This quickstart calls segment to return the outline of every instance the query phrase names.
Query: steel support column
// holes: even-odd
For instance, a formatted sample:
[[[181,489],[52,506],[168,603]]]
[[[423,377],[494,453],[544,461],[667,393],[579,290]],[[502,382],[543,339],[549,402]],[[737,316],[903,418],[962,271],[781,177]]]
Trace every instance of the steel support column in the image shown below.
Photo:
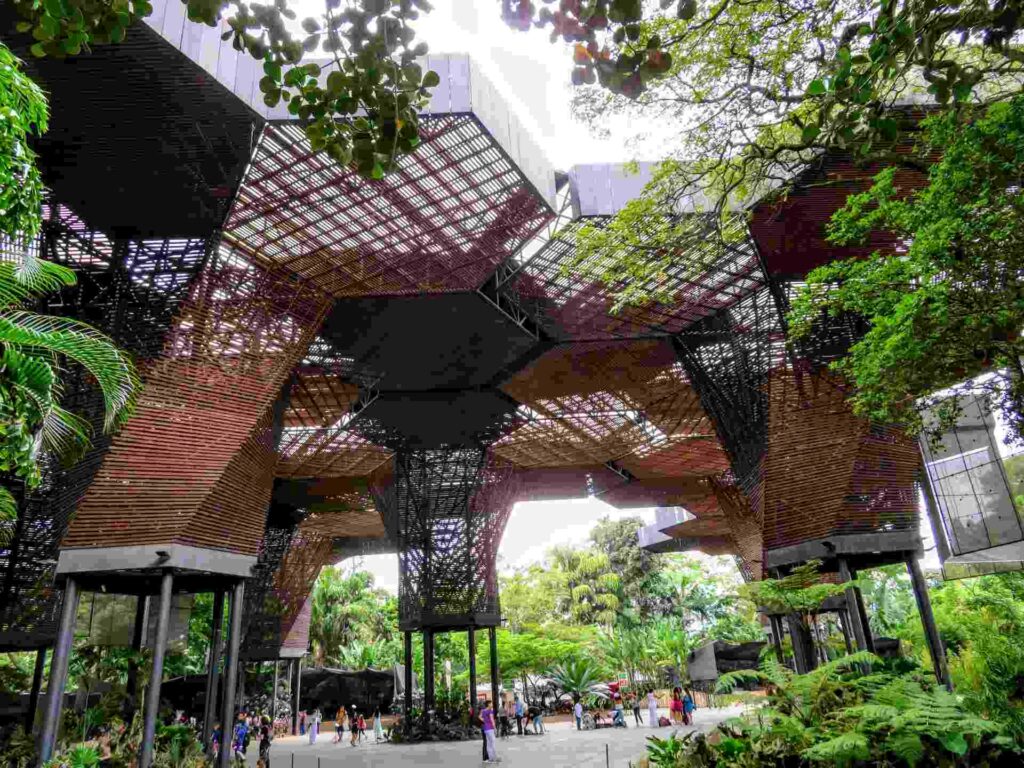
[[[291,698],[292,720],[292,735],[298,735],[299,731],[299,722],[301,683],[301,658],[296,658],[292,663],[290,693]]]
[[[138,707],[138,660],[142,650],[147,620],[148,597],[144,595],[137,596],[131,646],[133,653],[133,658],[129,661],[126,686],[126,712],[127,720],[129,723]]]
[[[205,696],[204,717],[202,727],[202,738],[207,755],[212,758],[212,733],[217,710],[218,668],[223,649],[223,619],[225,599],[225,592],[218,590],[214,595],[210,644],[210,656],[208,666]]]
[[[925,636],[933,664],[935,674],[939,683],[945,685],[948,690],[952,691],[952,682],[949,675],[945,650],[935,622],[926,582],[915,554],[911,553],[906,559],[906,565],[925,632]]]
[[[170,611],[173,593],[173,573],[166,569],[161,575],[160,595],[155,636],[153,646],[152,665],[149,684],[146,692],[142,740],[140,747],[139,768],[150,768],[153,760],[156,723],[160,702],[160,695],[163,673],[163,666],[170,620]]]
[[[270,705],[270,717],[272,725],[276,719],[279,680],[279,671],[280,663],[278,659],[273,659],[273,672],[272,695]]]
[[[47,650],[46,648],[39,648],[36,653],[36,658],[34,668],[30,694],[28,711],[26,715],[25,728],[26,733],[32,733],[35,719],[38,708],[38,703],[41,690]]]
[[[784,652],[782,644],[782,622],[780,617],[776,615],[769,615],[769,619],[773,641],[777,657],[780,664],[784,663]]]
[[[221,727],[221,747],[219,755],[219,768],[230,768],[232,761],[232,741],[235,722],[235,701],[241,629],[242,612],[244,608],[244,581],[239,580],[233,588],[231,598],[223,684]]]
[[[863,623],[855,587],[845,589],[845,595],[850,622],[850,627],[858,651],[869,650],[869,643],[868,636],[871,629]],[[838,557],[839,578],[841,582],[849,582],[852,578],[846,558]]]
[[[500,685],[496,633],[496,627],[488,627],[490,658],[490,664],[491,686],[492,693],[491,698],[492,707],[496,713],[500,706],[499,689]]]
[[[475,714],[478,705],[477,688],[476,654],[477,654],[475,629],[471,627],[468,631],[469,676],[469,688],[470,710],[471,715]]]
[[[53,755],[60,722],[70,654],[73,642],[79,596],[78,585],[74,579],[69,577],[65,584],[62,608],[51,666],[47,694],[46,707],[40,733],[39,750],[39,765],[45,765]]]
[[[853,645],[851,638],[849,611],[846,609],[837,612],[838,621],[843,635],[844,643],[847,655],[853,653]]]
[[[410,724],[410,714],[412,710],[413,692],[413,660],[412,633],[408,631],[404,633],[404,658],[405,662],[404,673],[404,716],[407,729]]]
[[[426,714],[432,712],[435,706],[435,680],[434,657],[434,635],[432,630],[424,628],[423,633],[424,659],[424,710]]]
[[[789,614],[786,619],[787,624],[793,647],[795,664],[797,673],[804,674],[812,670],[817,666],[810,634],[807,628],[796,614]]]
[[[873,635],[870,629],[870,623],[863,598],[863,594],[859,587],[855,587],[854,591],[856,599],[857,611],[860,618],[861,624],[865,631],[865,635],[866,649],[873,653],[875,650],[873,639]],[[851,575],[855,580],[858,576],[857,571],[851,569]]]

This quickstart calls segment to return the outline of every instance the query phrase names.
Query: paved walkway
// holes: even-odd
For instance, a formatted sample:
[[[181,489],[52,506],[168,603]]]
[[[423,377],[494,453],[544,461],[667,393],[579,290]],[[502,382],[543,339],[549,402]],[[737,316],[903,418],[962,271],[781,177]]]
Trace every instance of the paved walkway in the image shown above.
[[[668,736],[674,728],[652,729],[648,727],[578,731],[568,723],[554,723],[547,726],[548,734],[512,738],[497,741],[503,768],[625,768],[644,754],[647,737],[651,735]],[[481,742],[442,742],[406,745],[374,744],[371,736],[369,741],[352,748],[348,743],[332,744],[333,731],[321,734],[318,744],[310,746],[305,738],[287,737],[275,740],[271,753],[271,768],[397,768],[407,766],[456,768],[481,765]],[[742,709],[734,707],[722,709],[700,709],[696,712],[695,725],[680,730],[709,729],[722,720],[738,715]],[[254,765],[255,759],[250,749],[250,763]]]

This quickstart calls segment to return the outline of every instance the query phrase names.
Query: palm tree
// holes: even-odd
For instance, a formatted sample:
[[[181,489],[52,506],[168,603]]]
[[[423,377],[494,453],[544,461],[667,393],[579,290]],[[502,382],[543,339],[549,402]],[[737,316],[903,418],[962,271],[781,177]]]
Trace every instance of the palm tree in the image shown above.
[[[90,423],[59,406],[62,390],[59,375],[63,361],[69,360],[83,367],[92,377],[102,392],[105,408],[104,431],[113,430],[129,416],[138,381],[133,362],[108,337],[88,325],[72,319],[38,314],[21,308],[27,302],[76,283],[74,272],[57,264],[23,257],[20,264],[14,260],[0,261],[0,424],[0,474],[22,481],[30,491],[40,483],[39,452],[48,451],[69,461],[77,460],[90,445]],[[9,522],[0,531],[0,540],[11,538],[11,522],[16,516],[16,503],[7,483],[0,481],[0,518]]]
[[[592,549],[580,550],[569,547],[555,547],[548,553],[563,582],[563,593],[559,600],[561,609],[579,624],[599,623],[609,627],[614,623],[620,604],[617,592],[620,586],[619,577],[612,571],[608,555]]]
[[[549,672],[549,676],[556,688],[564,694],[571,694],[574,704],[582,698],[589,695],[607,699],[607,688],[601,684],[596,667],[588,659],[570,658],[563,663],[555,666]]]
[[[638,686],[638,678],[640,674],[649,675],[653,672],[656,660],[652,645],[643,629],[624,630],[620,628],[613,631],[604,631],[600,644],[604,655],[610,666],[618,672],[624,672],[631,688],[635,691]]]

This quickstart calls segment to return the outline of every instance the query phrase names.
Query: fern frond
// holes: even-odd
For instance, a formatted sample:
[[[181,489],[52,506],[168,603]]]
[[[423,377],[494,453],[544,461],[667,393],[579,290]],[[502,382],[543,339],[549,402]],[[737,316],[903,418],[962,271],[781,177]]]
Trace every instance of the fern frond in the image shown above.
[[[833,765],[844,766],[858,760],[867,760],[870,756],[870,744],[868,738],[864,733],[851,732],[842,734],[826,741],[821,742],[803,751],[800,755],[813,762],[825,762]]]
[[[759,670],[738,670],[721,675],[716,683],[715,693],[730,693],[739,685],[743,683],[749,683],[760,684],[766,682],[770,683],[774,681],[763,672]]]

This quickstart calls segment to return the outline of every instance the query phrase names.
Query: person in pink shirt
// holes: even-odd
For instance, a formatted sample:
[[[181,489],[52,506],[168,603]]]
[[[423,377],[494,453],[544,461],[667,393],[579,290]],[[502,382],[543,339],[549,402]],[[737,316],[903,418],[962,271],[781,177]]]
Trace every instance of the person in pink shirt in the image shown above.
[[[485,701],[485,706],[480,715],[487,756],[485,762],[499,762],[496,751],[495,730],[495,713],[491,706],[491,700]]]

